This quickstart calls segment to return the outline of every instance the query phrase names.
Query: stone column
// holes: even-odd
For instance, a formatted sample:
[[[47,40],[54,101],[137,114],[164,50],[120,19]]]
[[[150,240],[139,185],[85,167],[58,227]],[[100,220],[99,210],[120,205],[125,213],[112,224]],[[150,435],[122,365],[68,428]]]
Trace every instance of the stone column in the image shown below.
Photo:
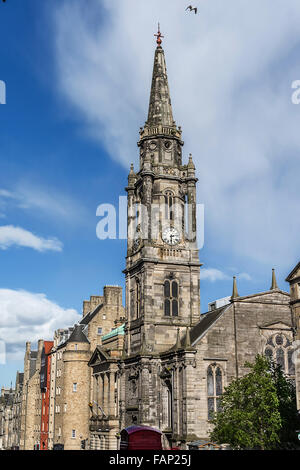
[[[109,416],[115,416],[115,404],[114,400],[115,396],[115,375],[113,371],[110,371],[109,376]]]
[[[105,415],[108,416],[109,414],[109,382],[107,373],[104,373],[103,377],[104,381],[103,400],[103,407]]]
[[[104,405],[103,400],[103,382],[104,378],[103,374],[99,374],[98,376],[98,380],[97,401],[98,405],[103,409]],[[101,416],[101,411],[98,406],[97,412],[98,416],[100,414]]]
[[[92,403],[94,410],[96,406],[94,402],[95,402],[99,401],[97,399],[99,383],[99,375],[94,375],[93,378],[93,403]]]

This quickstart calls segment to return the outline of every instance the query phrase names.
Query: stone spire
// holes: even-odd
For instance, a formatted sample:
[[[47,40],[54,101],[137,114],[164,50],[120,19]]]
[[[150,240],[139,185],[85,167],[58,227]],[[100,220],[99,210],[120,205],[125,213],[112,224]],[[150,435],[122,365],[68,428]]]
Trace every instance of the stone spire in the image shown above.
[[[153,72],[149,108],[148,117],[146,125],[151,126],[160,125],[174,127],[175,123],[173,116],[170,96],[164,51],[161,46],[161,38],[162,36],[158,28],[157,41],[157,47],[155,52]]]
[[[236,276],[234,276],[233,279],[233,290],[231,298],[231,300],[233,300],[239,297],[238,291],[237,288]]]
[[[274,290],[278,289],[278,287],[275,273],[275,269],[273,267],[272,272],[272,284],[270,290]]]

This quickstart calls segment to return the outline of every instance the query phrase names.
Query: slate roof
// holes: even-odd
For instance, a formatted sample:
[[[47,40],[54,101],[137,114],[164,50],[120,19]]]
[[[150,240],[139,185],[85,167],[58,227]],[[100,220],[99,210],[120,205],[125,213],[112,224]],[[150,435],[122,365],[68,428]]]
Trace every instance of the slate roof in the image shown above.
[[[87,325],[102,308],[103,306],[103,304],[100,304],[92,311],[85,315],[80,322],[81,325]]]
[[[86,336],[83,332],[82,329],[82,325],[78,324],[76,324],[74,329],[69,338],[67,342],[85,343],[89,343],[89,342]]]
[[[289,282],[293,276],[297,271],[300,267],[300,262],[299,262],[290,273],[287,277],[286,280],[286,282]]]
[[[205,314],[201,315],[202,319],[194,327],[190,329],[190,334],[191,346],[198,339],[205,334],[210,327],[220,318],[223,313],[231,304],[226,304],[228,305],[223,306],[218,309],[213,310]],[[168,350],[160,354],[165,354],[177,350],[177,343]],[[181,347],[184,347],[186,340],[186,333],[180,340]]]
[[[230,307],[231,304],[228,304],[218,309],[214,310],[213,310],[205,314],[203,314],[203,317],[198,324],[197,324],[190,330],[191,344],[192,344],[199,338],[204,335],[207,331],[222,315],[226,309]]]
[[[36,358],[30,358],[29,371],[29,378],[31,378],[34,374],[36,370]]]

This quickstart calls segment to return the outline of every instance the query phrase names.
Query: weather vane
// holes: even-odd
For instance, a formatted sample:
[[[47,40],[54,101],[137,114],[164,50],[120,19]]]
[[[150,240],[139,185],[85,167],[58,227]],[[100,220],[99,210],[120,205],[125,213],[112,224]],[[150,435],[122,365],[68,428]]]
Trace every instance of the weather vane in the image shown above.
[[[158,45],[158,47],[160,47],[162,42],[161,38],[163,38],[165,37],[161,34],[160,29],[160,23],[158,23],[158,33],[153,36],[157,37],[157,41],[156,41]]]

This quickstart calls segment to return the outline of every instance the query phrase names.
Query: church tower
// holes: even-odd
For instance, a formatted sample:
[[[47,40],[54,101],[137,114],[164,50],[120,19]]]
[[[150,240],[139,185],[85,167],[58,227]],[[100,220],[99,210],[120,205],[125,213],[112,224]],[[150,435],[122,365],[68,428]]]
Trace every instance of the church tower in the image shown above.
[[[200,320],[200,265],[197,244],[196,213],[196,185],[195,168],[191,154],[186,164],[182,164],[182,152],[183,144],[181,127],[177,127],[173,117],[164,51],[161,46],[163,36],[158,30],[154,62],[148,117],[144,127],[140,129],[140,138],[138,144],[140,156],[139,170],[135,172],[132,164],[128,178],[128,241],[125,273],[126,277],[126,337],[124,354],[128,357],[138,354],[142,350],[150,354],[157,354],[167,350],[176,343],[177,330],[181,335]]]
[[[292,314],[294,331],[295,349],[294,355],[295,365],[295,378],[296,386],[297,408],[300,414],[300,261],[287,277],[286,280],[290,285],[290,303]]]

